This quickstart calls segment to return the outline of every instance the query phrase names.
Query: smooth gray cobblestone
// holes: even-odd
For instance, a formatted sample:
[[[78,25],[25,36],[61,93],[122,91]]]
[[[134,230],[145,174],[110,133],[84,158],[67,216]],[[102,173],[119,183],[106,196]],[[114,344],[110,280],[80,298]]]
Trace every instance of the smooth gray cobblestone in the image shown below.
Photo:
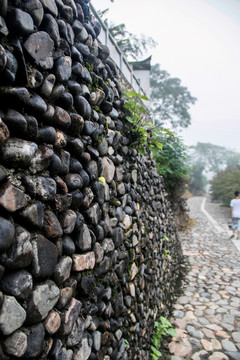
[[[171,320],[175,327],[178,335],[169,345],[172,360],[240,360],[240,253],[235,245],[236,241],[229,240],[229,230],[227,226],[230,222],[229,210],[216,203],[211,203],[208,198],[204,205],[204,211],[200,211],[204,197],[193,197],[188,200],[190,216],[195,222],[194,226],[179,234],[184,254],[189,268],[182,285],[183,292],[174,305],[174,311]]]

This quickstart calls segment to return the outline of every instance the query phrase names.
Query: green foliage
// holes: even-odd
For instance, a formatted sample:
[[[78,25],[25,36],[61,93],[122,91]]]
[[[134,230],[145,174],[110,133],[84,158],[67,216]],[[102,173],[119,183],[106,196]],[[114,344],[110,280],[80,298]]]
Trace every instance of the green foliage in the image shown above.
[[[195,194],[195,195],[204,193],[206,189],[207,182],[207,178],[206,177],[203,173],[205,166],[201,162],[197,162],[192,168],[191,175],[190,173],[191,179],[191,180],[189,184],[189,189],[191,193]]]
[[[162,143],[158,140],[162,137],[163,133],[171,134],[171,132],[165,129],[160,129],[156,127],[150,122],[146,121],[146,109],[143,104],[141,100],[148,101],[150,100],[145,96],[135,92],[136,91],[129,91],[124,93],[124,97],[125,101],[124,107],[127,111],[126,120],[132,125],[127,127],[127,130],[131,137],[132,141],[132,145],[138,149],[138,151],[143,152],[148,147],[151,151],[155,148],[162,149]]]
[[[191,154],[190,163],[192,167],[192,171],[191,175],[192,179],[189,186],[190,191],[195,194],[198,194],[205,191],[205,188],[207,184],[207,179],[205,174],[209,172],[215,174],[221,173],[226,167],[235,167],[240,164],[240,154],[234,150],[221,146],[216,145],[209,143],[202,143],[198,142],[197,145],[190,147]]]
[[[210,189],[213,199],[213,200],[217,200],[222,202],[224,205],[229,206],[230,202],[230,200],[234,198],[234,192],[236,191],[240,191],[240,166],[238,165],[236,166],[229,166],[224,170],[221,171],[216,174],[214,178],[210,181]]]
[[[162,149],[160,152],[157,148],[153,151],[157,169],[158,173],[164,177],[165,185],[168,191],[171,196],[180,196],[185,189],[186,184],[189,180],[189,176],[190,168],[188,164],[188,159],[187,148],[179,137],[175,136],[170,136],[166,135],[161,137]]]
[[[155,330],[154,335],[153,333],[152,344],[151,348],[152,352],[151,355],[154,360],[158,360],[162,355],[162,354],[158,349],[160,348],[161,344],[162,337],[165,335],[177,336],[177,334],[175,330],[172,325],[165,317],[161,316],[159,322],[154,322]]]
[[[190,94],[189,90],[185,87],[181,85],[181,80],[177,78],[171,78],[169,73],[166,71],[161,69],[159,63],[151,67],[150,85],[151,87],[151,97],[152,105],[151,103],[152,113],[154,114],[153,118],[155,119],[156,124],[162,126],[166,122],[174,128],[181,127],[185,128],[189,126],[191,122],[191,117],[189,111],[190,105],[195,103],[197,99]]]
[[[100,177],[98,178],[99,182],[100,182],[105,186],[106,181],[104,177]]]
[[[161,240],[168,242],[169,240],[169,239],[166,235],[162,237],[164,238]]]
[[[164,258],[170,261],[171,261],[172,257],[171,258],[170,251],[166,249],[165,248],[164,254]]]
[[[129,343],[127,339],[123,339],[124,341],[125,347],[128,347],[129,345]]]

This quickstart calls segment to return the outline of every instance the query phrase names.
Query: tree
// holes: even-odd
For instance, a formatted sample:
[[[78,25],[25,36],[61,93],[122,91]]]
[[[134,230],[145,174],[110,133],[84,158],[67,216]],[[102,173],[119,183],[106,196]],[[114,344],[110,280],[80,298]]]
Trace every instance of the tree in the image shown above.
[[[190,125],[191,121],[191,117],[189,111],[190,105],[195,103],[197,99],[191,95],[187,88],[181,85],[181,80],[177,78],[171,78],[169,73],[166,71],[161,69],[159,64],[157,64],[152,66],[151,71],[150,83],[151,89],[151,93],[152,109],[154,121],[156,125],[162,126],[166,121],[174,128],[181,127],[185,128]]]
[[[206,174],[210,173],[210,177],[214,175],[218,176],[226,167],[233,168],[240,165],[240,154],[232,149],[228,149],[225,147],[208,143],[202,143],[198,142],[197,145],[190,147],[191,156],[190,157],[190,164],[193,168],[192,177],[192,181],[190,184],[190,189],[193,193],[197,193],[200,191],[204,191],[207,181]]]
[[[128,60],[139,60],[139,58],[143,58],[149,48],[152,48],[156,46],[156,42],[150,37],[148,37],[142,34],[138,36],[135,35],[126,30],[125,24],[114,25],[112,23],[109,27],[109,31]]]
[[[142,34],[137,36],[131,33],[126,29],[126,25],[122,23],[117,25],[111,22],[109,23],[107,18],[105,16],[109,9],[106,9],[98,12],[99,15],[108,27],[110,33],[118,45],[124,55],[129,61],[134,60],[138,60],[144,57],[149,48],[154,48],[157,44],[152,37],[148,37]]]
[[[224,205],[229,206],[230,202],[230,201],[234,196],[234,192],[240,189],[240,166],[238,165],[236,166],[229,166],[224,170],[218,172],[210,182],[210,190],[214,201],[215,200],[221,201]]]
[[[169,73],[167,71],[160,69],[160,65],[156,63],[151,69],[150,83],[151,89],[151,106],[153,117],[153,121],[156,126],[162,127],[165,122],[173,128],[182,127],[187,127],[191,122],[191,117],[189,111],[190,105],[195,103],[197,99],[191,95],[187,88],[181,85],[181,80],[177,78],[171,78]],[[108,9],[98,12],[103,21],[107,24],[109,29],[109,31],[128,60],[140,60],[149,48],[154,48],[157,44],[151,37],[147,37],[144,35],[137,36],[127,31],[125,24],[114,25],[112,22],[108,25],[108,21],[105,16],[108,11]]]
[[[179,137],[175,136],[162,135],[161,141],[162,145],[162,150],[156,149],[153,151],[157,169],[159,174],[163,176],[166,188],[171,197],[181,196],[185,190],[185,186],[189,180],[189,176],[190,168],[188,165],[188,161],[187,148]]]
[[[236,166],[236,165],[240,164],[240,154],[235,151],[236,150],[228,149],[223,146],[216,145],[209,143],[204,143],[198,142],[196,146],[191,146],[191,159],[192,165],[197,164],[195,163],[200,163],[204,164],[204,170],[207,172],[212,171],[210,172],[216,173],[224,169],[228,165]]]
[[[205,192],[207,183],[207,179],[205,175],[203,173],[205,166],[203,163],[199,162],[197,162],[192,168],[191,176],[191,180],[189,184],[189,189],[191,193],[197,195],[201,194]]]

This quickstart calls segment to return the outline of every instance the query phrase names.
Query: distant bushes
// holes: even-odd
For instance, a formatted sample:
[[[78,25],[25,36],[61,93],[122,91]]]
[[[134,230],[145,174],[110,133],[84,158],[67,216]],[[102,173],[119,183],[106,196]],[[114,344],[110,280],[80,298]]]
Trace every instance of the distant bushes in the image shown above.
[[[211,181],[210,184],[210,191],[212,195],[213,200],[217,200],[221,201],[224,205],[229,206],[230,202],[230,200],[234,197],[234,193],[236,190],[240,191],[240,166],[238,165],[236,166],[229,166],[224,170],[221,171],[217,173]]]

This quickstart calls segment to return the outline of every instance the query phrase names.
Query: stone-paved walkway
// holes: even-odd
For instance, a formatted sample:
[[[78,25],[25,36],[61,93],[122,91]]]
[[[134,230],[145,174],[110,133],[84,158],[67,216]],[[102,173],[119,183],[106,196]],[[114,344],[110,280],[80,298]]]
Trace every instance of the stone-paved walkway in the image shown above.
[[[184,279],[182,295],[178,298],[174,306],[175,310],[171,322],[175,325],[178,336],[168,345],[172,355],[170,360],[181,360],[185,359],[192,360],[240,360],[240,252],[235,245],[240,249],[240,241],[229,239],[230,232],[226,226],[230,219],[226,214],[227,210],[222,208],[217,204],[205,202],[203,197],[194,197],[189,199],[190,217],[195,220],[196,224],[185,232],[180,233],[183,251],[189,263],[189,271]]]

